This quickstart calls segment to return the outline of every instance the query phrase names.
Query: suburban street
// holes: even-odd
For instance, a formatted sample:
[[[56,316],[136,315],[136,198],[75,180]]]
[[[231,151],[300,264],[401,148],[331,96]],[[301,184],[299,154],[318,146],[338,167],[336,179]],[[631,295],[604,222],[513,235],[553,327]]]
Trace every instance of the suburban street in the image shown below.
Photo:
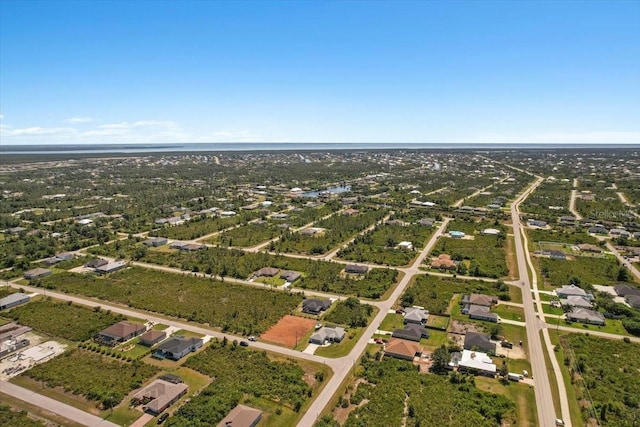
[[[521,194],[511,206],[511,213],[519,275],[522,286],[523,305],[525,313],[526,328],[530,354],[530,360],[535,381],[535,395],[539,427],[555,427],[556,412],[551,392],[550,380],[547,375],[544,353],[539,333],[540,325],[534,306],[534,302],[530,290],[532,286],[529,276],[528,265],[522,234],[518,207],[527,197],[543,180],[539,177],[526,191]]]

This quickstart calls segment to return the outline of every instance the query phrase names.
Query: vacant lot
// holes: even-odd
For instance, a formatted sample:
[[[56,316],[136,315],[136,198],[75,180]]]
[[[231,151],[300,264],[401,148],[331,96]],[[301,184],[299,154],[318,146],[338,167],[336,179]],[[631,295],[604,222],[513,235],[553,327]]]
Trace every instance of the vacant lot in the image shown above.
[[[19,323],[51,336],[62,338],[74,341],[84,341],[90,339],[99,331],[125,318],[120,315],[114,315],[105,311],[67,303],[53,301],[49,297],[27,303],[2,314],[4,316],[10,318]]]
[[[592,258],[576,257],[572,260],[557,260],[545,258],[539,258],[540,271],[545,280],[545,284],[549,284],[553,286],[560,286],[567,285],[571,283],[586,285],[586,284],[599,285],[616,285],[619,281],[620,266],[616,259],[610,258]]]
[[[40,286],[95,297],[198,322],[205,323],[220,327],[224,330],[246,334],[260,333],[273,325],[283,316],[294,310],[303,299],[300,295],[220,282],[213,280],[134,267],[103,277],[70,273],[63,273],[50,276],[41,281]]]
[[[284,346],[292,349],[306,334],[314,328],[316,321],[312,319],[304,318],[296,316],[288,315],[280,319],[277,323],[259,337],[261,340]]]

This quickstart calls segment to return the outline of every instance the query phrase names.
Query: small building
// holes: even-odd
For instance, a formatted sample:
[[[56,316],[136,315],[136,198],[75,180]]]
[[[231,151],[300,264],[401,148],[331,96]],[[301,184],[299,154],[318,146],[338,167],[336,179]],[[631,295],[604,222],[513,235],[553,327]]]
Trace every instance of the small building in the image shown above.
[[[108,264],[108,261],[104,259],[101,258],[97,258],[90,261],[84,265],[85,267],[90,268],[96,269],[96,268],[104,266]]]
[[[421,218],[418,223],[423,226],[429,227],[433,227],[434,223],[435,223],[435,219],[431,218]]]
[[[627,284],[620,284],[613,287],[618,296],[624,297],[628,295],[640,295],[640,288]]]
[[[473,332],[467,332],[465,336],[463,348],[467,350],[480,350],[487,353],[491,353],[495,354],[496,350],[496,344],[491,341],[489,335]]]
[[[576,220],[576,218],[572,216],[562,216],[559,218],[559,222],[563,224],[571,225],[575,224]]]
[[[500,230],[492,228],[486,228],[488,229],[483,229],[481,233],[484,235],[498,235],[501,233]]]
[[[608,234],[608,231],[605,227],[601,226],[596,226],[588,228],[588,233],[591,234],[600,234],[604,235]]]
[[[309,342],[313,344],[323,345],[327,343],[333,343],[342,341],[345,335],[345,329],[341,327],[328,327],[324,326],[316,332],[311,336]]]
[[[368,269],[368,267],[364,265],[350,264],[345,267],[345,271],[346,273],[355,274],[363,274],[367,273]]]
[[[177,401],[187,393],[188,387],[185,383],[173,383],[161,379],[157,379],[135,394],[132,399],[136,404],[144,404],[145,411],[155,416],[165,411],[169,406]]]
[[[235,407],[218,423],[216,427],[255,427],[260,422],[262,415],[262,411],[240,404]]]
[[[402,339],[392,338],[386,345],[384,351],[384,355],[397,358],[406,360],[413,361],[415,357],[419,357],[422,355],[423,349],[418,343]]]
[[[302,312],[309,314],[317,315],[326,310],[331,306],[331,300],[327,299],[305,299],[302,304]]]
[[[126,268],[128,262],[124,261],[113,261],[115,262],[110,262],[94,269],[96,273],[101,274],[107,274],[115,272],[120,270]]]
[[[300,273],[293,271],[286,271],[280,274],[280,278],[283,279],[287,282],[292,283],[300,279],[301,275]]]
[[[395,329],[392,334],[392,337],[401,339],[419,342],[423,338],[429,338],[429,333],[425,327],[421,325],[417,324],[410,323],[405,325],[403,329]]]
[[[448,233],[451,238],[461,238],[465,237],[466,234],[464,232],[458,231],[449,231]]]
[[[609,234],[612,236],[626,237],[628,238],[632,236],[632,235],[629,231],[622,229],[614,228],[609,231]]]
[[[625,297],[625,302],[631,307],[636,309],[640,309],[640,295],[634,294],[630,294]]]
[[[425,309],[417,306],[410,307],[404,308],[404,324],[410,323],[420,325],[425,325],[427,321],[429,316],[429,312]]]
[[[148,239],[143,242],[146,246],[154,247],[158,247],[164,245],[168,243],[168,239],[164,237],[153,237]]]
[[[150,330],[142,334],[139,339],[139,344],[145,346],[150,347],[160,342],[166,338],[166,332],[163,331],[150,329]]]
[[[577,247],[580,251],[587,252],[596,253],[600,253],[603,251],[597,246],[592,244],[588,244],[584,243],[582,244],[578,244]]]
[[[271,267],[264,267],[254,272],[253,275],[257,277],[273,277],[277,275],[279,271],[279,269]]]
[[[10,294],[5,297],[0,299],[0,310],[3,310],[18,306],[19,305],[24,304],[30,301],[30,296],[24,293],[19,292]]]
[[[75,258],[75,254],[72,252],[63,252],[55,255],[55,258],[57,258],[61,261],[66,261],[71,260]]]
[[[560,250],[553,249],[549,250],[546,250],[542,252],[542,254],[547,256],[552,259],[559,260],[566,260],[567,258],[566,254],[562,251]]]
[[[166,358],[176,361],[188,354],[195,351],[199,348],[203,346],[203,340],[195,337],[186,338],[182,336],[173,336],[159,345],[153,355],[153,357],[161,359]]]
[[[574,308],[571,312],[567,313],[567,321],[573,321],[583,323],[596,325],[601,326],[605,326],[605,319],[602,313],[592,310],[584,308]]]
[[[497,368],[490,357],[486,353],[464,349],[457,364],[459,372],[469,372],[473,373],[476,372],[479,374],[490,377],[495,377],[497,370]]]
[[[35,268],[30,270],[29,270],[24,273],[24,278],[30,280],[35,280],[43,278],[52,274],[52,270],[47,269],[43,268]]]
[[[529,227],[546,228],[548,224],[547,223],[546,221],[531,219],[530,218],[527,222],[527,223]]]
[[[144,325],[125,321],[121,321],[103,330],[96,335],[95,340],[109,346],[117,345],[117,344],[128,340],[145,332],[146,329]]]

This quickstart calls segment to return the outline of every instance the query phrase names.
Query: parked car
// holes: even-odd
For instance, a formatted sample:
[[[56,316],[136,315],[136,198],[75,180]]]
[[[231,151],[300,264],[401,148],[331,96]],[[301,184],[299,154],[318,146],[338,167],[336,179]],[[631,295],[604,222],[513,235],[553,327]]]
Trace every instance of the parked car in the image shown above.
[[[315,326],[315,330],[320,330],[318,329],[322,328],[323,324],[321,323],[317,323]]]
[[[248,339],[249,341],[256,342],[257,340],[258,339],[254,336],[249,336]]]
[[[249,345],[248,342],[244,341],[241,341],[240,344],[240,346],[247,347]]]
[[[169,414],[168,413],[164,413],[158,418],[157,423],[158,424],[162,424],[169,416]]]

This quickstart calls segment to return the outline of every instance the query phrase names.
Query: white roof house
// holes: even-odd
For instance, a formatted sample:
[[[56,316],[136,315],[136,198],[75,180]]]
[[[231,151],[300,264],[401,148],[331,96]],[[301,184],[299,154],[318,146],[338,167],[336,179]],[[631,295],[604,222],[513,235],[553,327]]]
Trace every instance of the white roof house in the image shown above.
[[[474,369],[487,374],[495,375],[497,371],[497,368],[490,357],[485,353],[475,351],[467,350],[463,350],[462,353],[461,358],[458,363],[458,367],[465,369]]]

